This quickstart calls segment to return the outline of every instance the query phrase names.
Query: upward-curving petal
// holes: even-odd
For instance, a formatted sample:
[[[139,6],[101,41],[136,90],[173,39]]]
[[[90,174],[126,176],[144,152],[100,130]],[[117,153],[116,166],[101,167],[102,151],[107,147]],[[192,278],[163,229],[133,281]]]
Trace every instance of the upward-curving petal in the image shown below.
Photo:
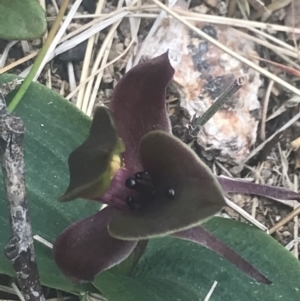
[[[90,199],[94,199],[101,196],[106,191],[109,186],[111,178],[114,173],[113,156],[119,159],[119,153],[124,151],[124,147],[118,136],[110,113],[106,107],[97,107],[95,111],[94,116],[89,135],[85,142],[72,152],[69,157],[70,183],[68,188],[64,195],[59,199],[62,201],[69,201],[79,197]],[[120,161],[119,166],[115,166],[117,170],[120,165]]]
[[[133,68],[120,80],[115,89],[110,104],[110,110],[114,118],[118,134],[123,140],[126,146],[126,150],[123,156],[126,168],[132,171],[139,171],[143,169],[139,158],[139,143],[142,137],[150,131],[155,130],[171,131],[169,119],[167,115],[165,106],[166,88],[174,73],[174,69],[170,65],[168,57],[168,52],[147,62],[139,64]]]
[[[56,263],[65,275],[75,281],[92,281],[96,274],[113,266],[121,262],[131,254],[137,245],[137,241],[124,241],[116,239],[110,236],[107,230],[107,225],[115,211],[108,207],[89,217],[71,225],[58,236],[53,247],[53,254]]]
[[[243,180],[230,178],[221,176],[219,175],[218,180],[224,191],[225,192],[230,193],[251,194],[265,197],[269,198],[273,198],[283,200],[300,200],[300,196],[299,193],[286,189],[286,188],[267,185],[258,184],[249,182]]]

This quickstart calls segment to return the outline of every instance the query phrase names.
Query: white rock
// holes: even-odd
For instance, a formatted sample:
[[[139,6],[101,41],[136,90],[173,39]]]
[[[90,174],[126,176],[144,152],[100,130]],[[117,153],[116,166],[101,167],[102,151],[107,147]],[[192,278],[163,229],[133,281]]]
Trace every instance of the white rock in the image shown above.
[[[176,20],[164,20],[149,42],[143,55],[152,58],[168,51],[171,64],[175,68],[174,82],[181,97],[181,106],[186,109],[191,117],[195,114],[202,115],[214,102],[217,97],[237,78],[241,76],[247,76],[245,84],[204,127],[197,137],[197,141],[203,148],[204,155],[209,159],[214,159],[239,164],[246,158],[251,147],[256,142],[257,129],[260,112],[260,104],[257,98],[258,89],[261,83],[258,72],[248,67],[210,43],[203,39]],[[253,61],[252,56],[258,56],[254,49],[253,43],[238,36],[233,28],[200,23],[195,23],[196,26],[229,48]]]

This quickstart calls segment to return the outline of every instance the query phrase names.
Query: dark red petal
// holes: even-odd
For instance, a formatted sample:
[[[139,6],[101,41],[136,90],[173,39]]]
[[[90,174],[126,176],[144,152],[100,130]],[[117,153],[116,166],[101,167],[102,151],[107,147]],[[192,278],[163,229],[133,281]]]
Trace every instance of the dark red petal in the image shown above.
[[[53,254],[56,263],[65,275],[75,281],[92,281],[96,274],[113,266],[121,262],[129,256],[137,245],[137,241],[126,241],[116,239],[110,236],[107,230],[107,224],[115,212],[111,207],[107,207],[94,215],[73,224],[61,233],[56,240],[53,247]]]
[[[171,130],[168,115],[167,117],[165,99],[166,97],[165,90],[173,75],[174,71],[169,62],[168,52],[147,62],[139,64],[133,68],[120,80],[115,89],[110,104],[110,110],[114,118],[117,130],[119,135],[123,140],[126,146],[126,150],[123,156],[125,162],[126,168],[135,171],[140,171],[142,168],[139,157],[139,144],[142,137],[151,130],[157,129],[170,132]]]
[[[251,264],[243,258],[232,249],[219,240],[210,232],[201,226],[200,226],[183,231],[172,234],[176,237],[194,242],[199,244],[213,251],[221,256],[225,258],[246,274],[257,281],[267,284],[273,283],[257,269]]]
[[[119,264],[111,268],[108,272],[116,274],[128,275],[133,271],[138,262],[142,256],[147,246],[148,242],[148,240],[141,240],[140,242],[139,240],[137,245],[131,254],[123,261]]]
[[[139,209],[128,212],[117,212],[109,224],[109,231],[114,237],[127,240],[140,239],[146,239],[152,237],[165,235],[190,228],[201,223],[219,211],[225,204],[221,188],[216,178],[209,169],[188,146],[175,137],[167,133],[160,131],[152,131],[143,137],[140,148],[141,159],[145,170],[150,174],[154,187],[155,193],[153,198],[148,201]],[[168,195],[168,189],[174,189],[175,194],[173,197]]]
[[[299,200],[300,198],[299,193],[289,190],[285,188],[267,185],[263,185],[244,181],[243,180],[235,179],[224,177],[218,177],[219,182],[225,192],[230,193],[251,194],[266,197],[279,199],[284,200]]]
[[[94,116],[89,135],[87,139],[83,144],[73,151],[69,157],[70,183],[68,188],[64,195],[59,199],[62,201],[68,201],[80,197],[88,199],[94,199],[102,195],[109,186],[111,177],[111,161],[114,154],[117,154],[124,150],[116,131],[113,121],[109,112],[105,107],[97,107]]]

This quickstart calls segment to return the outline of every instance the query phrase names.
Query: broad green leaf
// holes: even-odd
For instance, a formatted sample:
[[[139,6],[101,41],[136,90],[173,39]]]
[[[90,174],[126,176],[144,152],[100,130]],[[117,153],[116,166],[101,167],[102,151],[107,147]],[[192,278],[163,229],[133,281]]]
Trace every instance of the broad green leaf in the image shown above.
[[[146,251],[132,273],[131,277],[111,274],[105,275],[105,279],[98,278],[94,284],[105,296],[109,301],[136,301],[140,300],[147,301],[167,301],[171,300],[186,301],[204,300],[214,282],[217,281],[217,285],[209,301],[253,301],[300,300],[300,263],[295,257],[271,237],[259,230],[248,225],[231,220],[219,218],[214,218],[204,224],[206,228],[213,232],[218,238],[233,248],[268,277],[274,284],[268,285],[257,283],[240,271],[233,265],[214,253],[196,244],[169,237],[152,239],[148,244]],[[114,281],[119,284],[111,287],[109,283]]]
[[[79,200],[69,203],[60,203],[57,199],[65,190],[69,181],[68,162],[68,157],[72,150],[79,146],[87,137],[91,121],[73,105],[51,90],[39,84],[32,84],[14,113],[22,118],[26,127],[26,131],[24,145],[27,189],[30,208],[30,214],[34,234],[37,234],[52,243],[57,235],[69,225],[74,222],[95,213],[99,208],[101,204]],[[76,285],[63,276],[56,266],[52,258],[51,250],[37,242],[35,244],[38,264],[43,284],[52,287],[59,288],[66,291],[86,291],[89,287]],[[4,191],[3,180],[0,184],[0,250],[4,248],[10,236],[6,198]],[[0,274],[14,275],[11,264],[0,251]],[[0,75],[0,83],[11,81],[16,77],[9,75]],[[7,100],[11,99],[13,95],[8,95]]]
[[[8,40],[29,40],[36,39],[40,37],[45,33],[47,26],[45,15],[45,12],[38,2],[37,0],[0,0],[0,38]]]
[[[161,282],[160,278],[155,279],[151,278],[134,278],[122,275],[115,275],[109,272],[104,272],[103,275],[99,275],[94,283],[94,284],[109,301],[175,301],[199,301],[199,294],[193,292],[188,288],[181,284],[180,281],[176,282],[165,280]],[[115,286],[111,284],[115,282]]]

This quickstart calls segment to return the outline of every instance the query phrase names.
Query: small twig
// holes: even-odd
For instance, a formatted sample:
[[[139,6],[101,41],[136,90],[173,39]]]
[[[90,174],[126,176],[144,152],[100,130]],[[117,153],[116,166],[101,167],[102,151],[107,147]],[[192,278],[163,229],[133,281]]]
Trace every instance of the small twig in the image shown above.
[[[0,69],[0,74],[6,73],[8,71],[31,59],[38,55],[38,51],[34,51],[28,55],[19,59],[4,67]]]
[[[209,300],[212,295],[214,291],[216,286],[217,286],[218,282],[216,281],[215,280],[211,288],[205,298],[204,301],[209,301]]]
[[[297,206],[292,212],[282,219],[276,224],[271,228],[269,230],[269,234],[271,234],[278,230],[279,229],[286,224],[295,217],[300,214],[300,206]]]
[[[262,114],[261,122],[260,137],[263,142],[266,138],[266,132],[265,130],[266,122],[268,107],[271,94],[274,83],[274,82],[275,81],[271,80],[268,85],[268,87],[266,91],[263,103],[263,107]]]
[[[196,113],[193,117],[189,125],[184,138],[185,143],[188,143],[199,134],[200,128],[204,126],[216,113],[233,95],[235,93],[241,88],[244,83],[244,77],[240,77],[233,82],[215,101],[203,114],[202,116],[198,117],[196,117]]]
[[[204,126],[210,119],[225,103],[229,99],[244,85],[244,77],[240,77],[235,80],[224,92],[220,95],[209,109],[200,117],[199,118],[196,122],[198,126]]]
[[[28,214],[28,206],[24,174],[24,162],[23,147],[22,147],[25,129],[22,119],[11,115],[8,111],[3,94],[0,91],[0,158],[10,214],[10,222],[12,235],[4,250],[5,254],[12,264],[17,276],[18,281],[26,301],[41,301],[45,300],[40,283],[33,242],[32,232],[30,220]]]

